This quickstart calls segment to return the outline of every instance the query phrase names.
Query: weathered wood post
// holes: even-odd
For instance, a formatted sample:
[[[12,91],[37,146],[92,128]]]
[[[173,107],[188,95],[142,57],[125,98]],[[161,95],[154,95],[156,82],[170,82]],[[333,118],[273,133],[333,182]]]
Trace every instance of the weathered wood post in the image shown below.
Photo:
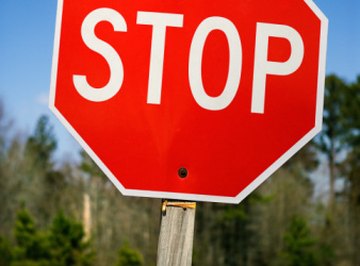
[[[163,200],[162,204],[161,223],[158,246],[157,261],[157,266],[191,266],[192,262],[193,241],[194,233],[195,214],[196,204],[195,202],[178,201],[170,200]]]

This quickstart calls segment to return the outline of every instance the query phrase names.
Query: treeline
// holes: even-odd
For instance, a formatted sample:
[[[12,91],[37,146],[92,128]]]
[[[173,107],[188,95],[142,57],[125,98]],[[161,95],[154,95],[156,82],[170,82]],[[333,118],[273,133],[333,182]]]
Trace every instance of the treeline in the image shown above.
[[[311,142],[239,205],[199,203],[197,207],[193,264],[198,266],[283,265],[297,266],[306,265],[360,265],[360,168],[360,77],[354,82],[349,83],[334,75],[326,77],[324,124],[323,132]],[[70,161],[55,161],[54,154],[57,148],[57,141],[47,116],[40,117],[31,136],[16,135],[2,105],[0,109],[0,265],[45,266],[93,265],[100,266],[128,266],[155,265],[160,216],[160,200],[123,197],[86,154],[82,151],[80,161],[75,163]]]

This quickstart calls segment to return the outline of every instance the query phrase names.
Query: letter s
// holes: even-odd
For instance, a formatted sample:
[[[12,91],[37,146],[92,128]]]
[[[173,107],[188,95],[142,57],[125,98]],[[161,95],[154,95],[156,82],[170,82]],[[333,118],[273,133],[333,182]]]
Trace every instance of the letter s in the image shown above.
[[[95,34],[95,28],[98,23],[104,21],[111,23],[114,28],[114,31],[123,32],[127,32],[127,25],[122,15],[114,10],[109,8],[99,8],[88,14],[84,20],[81,29],[81,33],[83,40],[87,47],[104,57],[108,64],[110,69],[110,77],[108,82],[103,88],[94,88],[88,83],[85,75],[73,75],[73,82],[76,89],[81,96],[90,101],[99,102],[108,100],[117,94],[121,87],[124,76],[124,71],[122,62],[120,57],[114,48],[103,40],[97,38]]]

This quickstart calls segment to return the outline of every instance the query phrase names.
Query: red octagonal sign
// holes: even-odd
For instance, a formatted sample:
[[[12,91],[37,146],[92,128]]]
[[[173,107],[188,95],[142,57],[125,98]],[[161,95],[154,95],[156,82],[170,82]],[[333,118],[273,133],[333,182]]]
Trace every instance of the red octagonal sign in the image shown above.
[[[50,108],[122,193],[126,195],[237,203],[244,198],[314,136],[321,129],[327,29],[327,19],[311,0],[228,0],[224,1],[212,0],[154,0],[150,1],[140,0],[59,0],[58,5],[52,74]]]

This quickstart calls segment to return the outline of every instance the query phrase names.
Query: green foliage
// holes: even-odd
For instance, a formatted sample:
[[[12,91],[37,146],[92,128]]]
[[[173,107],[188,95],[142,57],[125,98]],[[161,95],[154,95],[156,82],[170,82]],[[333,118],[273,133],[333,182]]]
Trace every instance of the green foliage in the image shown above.
[[[15,234],[16,245],[14,251],[14,261],[22,262],[22,263],[34,261],[40,261],[45,260],[49,258],[48,245],[47,241],[46,236],[37,231],[34,220],[26,209],[22,209],[18,212],[15,227],[14,236]]]
[[[5,131],[6,131],[5,118],[5,113],[3,103],[0,99],[0,159],[4,159],[3,158],[5,150],[5,140],[6,136]],[[2,160],[0,160],[1,163]]]
[[[358,252],[358,248],[360,245],[360,170],[360,93],[360,76],[358,76],[356,81],[349,86],[347,101],[347,106],[345,114],[346,118],[345,127],[347,131],[347,136],[348,150],[347,156],[342,165],[342,173],[346,178],[346,183],[344,196],[346,205],[344,206],[349,214],[349,231],[351,234],[349,237],[349,252],[353,265],[360,265],[360,252]]]
[[[80,154],[81,158],[80,169],[85,173],[91,177],[103,180],[107,180],[107,178],[103,172],[101,170],[94,162],[90,157],[85,151],[81,151]]]
[[[348,86],[346,93],[346,100],[345,104],[346,108],[344,108],[344,128],[346,131],[346,139],[349,146],[355,148],[360,146],[360,107],[359,109],[360,103],[360,74],[356,81]]]
[[[294,217],[291,221],[290,225],[287,230],[284,236],[284,246],[283,250],[280,255],[280,260],[282,265],[293,266],[303,266],[316,265],[315,249],[315,239],[313,238],[305,219],[298,217]]]
[[[8,265],[13,266],[91,266],[94,259],[94,254],[91,250],[90,243],[84,241],[84,235],[82,225],[70,219],[60,212],[54,219],[50,229],[45,231],[39,231],[36,226],[34,221],[30,214],[26,209],[23,208],[18,211],[14,230],[15,242],[15,246],[10,246],[5,239],[0,238],[0,265],[4,266]]]
[[[80,265],[84,266],[91,265],[94,255],[89,249],[89,243],[83,241],[84,237],[84,231],[82,225],[68,218],[61,212],[54,218],[50,231],[49,241],[50,243],[51,265],[56,266],[65,266]]]
[[[344,127],[345,118],[344,114],[347,107],[347,98],[348,86],[345,81],[335,75],[330,75],[326,77],[325,87],[324,118],[323,129],[319,136],[319,142],[318,142],[321,153],[322,152],[328,156],[334,156],[334,152],[335,153],[339,152],[341,148],[341,144],[344,138],[344,134],[346,133],[346,129]]]
[[[49,123],[49,118],[44,115],[39,118],[36,126],[34,134],[28,138],[26,145],[26,152],[33,155],[35,166],[40,167],[45,169],[49,169],[52,165],[52,156],[57,146],[57,142],[55,136],[53,132],[53,127]]]
[[[63,197],[66,187],[66,178],[63,172],[55,169],[53,159],[57,145],[57,141],[54,134],[52,125],[51,125],[47,116],[43,115],[38,120],[33,134],[28,137],[26,141],[24,150],[26,166],[25,173],[26,178],[25,180],[24,197],[33,199],[27,206],[38,219],[40,227],[44,227],[51,222],[57,211],[62,209],[62,203],[66,198]]]
[[[144,265],[143,260],[143,258],[140,252],[134,249],[130,248],[128,244],[124,244],[120,249],[118,255],[118,260],[116,264],[116,266],[140,266]]]
[[[193,265],[227,265],[229,266],[242,265],[249,260],[249,252],[253,239],[254,233],[251,228],[251,212],[254,205],[263,200],[267,201],[255,193],[238,205],[203,203],[197,209],[195,228],[195,239]]]
[[[348,84],[342,79],[335,75],[330,75],[326,77],[325,84],[325,94],[323,118],[323,128],[316,140],[316,143],[319,151],[325,155],[329,171],[329,190],[328,205],[329,213],[334,213],[335,189],[335,183],[339,176],[338,166],[339,164],[339,154],[344,147],[345,139],[346,141],[347,131],[345,126],[347,117],[346,116],[346,112],[348,112],[349,88]],[[332,221],[332,217],[328,214],[329,225]]]
[[[349,83],[335,75],[329,75],[326,79],[325,101],[324,112],[324,123],[322,132],[317,140],[319,151],[325,155],[325,162],[328,168],[329,190],[327,197],[328,199],[323,225],[319,230],[321,233],[319,237],[323,247],[320,251],[321,254],[329,254],[322,256],[325,260],[328,258],[336,258],[332,264],[344,264],[359,265],[360,261],[360,256],[355,247],[359,245],[360,232],[358,225],[360,222],[360,215],[356,215],[359,211],[354,200],[354,196],[360,195],[360,185],[357,165],[360,160],[359,152],[357,155],[360,145],[360,77],[353,83]],[[335,184],[338,180],[344,185],[344,189],[338,189]],[[349,254],[353,254],[352,259]]]
[[[10,263],[12,259],[12,252],[11,247],[8,241],[4,238],[0,236],[0,266],[6,266],[10,265]]]

